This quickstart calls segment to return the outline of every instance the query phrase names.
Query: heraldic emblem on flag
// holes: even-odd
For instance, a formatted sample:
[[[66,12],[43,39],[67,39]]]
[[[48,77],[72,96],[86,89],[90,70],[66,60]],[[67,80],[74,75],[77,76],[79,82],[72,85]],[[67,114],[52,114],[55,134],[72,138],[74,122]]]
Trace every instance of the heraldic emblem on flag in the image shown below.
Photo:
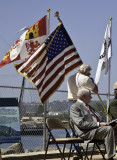
[[[62,23],[60,23],[57,27],[48,37],[40,46],[36,51],[36,52],[23,62],[19,64],[16,64],[15,67],[18,73],[25,77],[31,82],[35,85],[38,91],[40,99],[42,103],[42,104],[53,94],[56,89],[60,86],[64,79],[66,74],[82,64],[82,61],[79,56],[69,36]]]
[[[0,64],[0,68],[4,66],[9,63],[13,62],[17,60],[24,59],[28,57],[34,53],[39,45],[47,38],[47,16],[45,16],[37,22],[23,33],[20,37],[12,46],[6,54]]]

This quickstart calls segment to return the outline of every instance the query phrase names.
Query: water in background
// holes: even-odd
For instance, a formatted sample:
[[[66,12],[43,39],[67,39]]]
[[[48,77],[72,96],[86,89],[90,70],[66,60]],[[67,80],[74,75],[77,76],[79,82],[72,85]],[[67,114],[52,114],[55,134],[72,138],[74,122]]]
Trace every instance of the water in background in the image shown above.
[[[27,135],[25,136],[21,136],[21,141],[23,145],[24,150],[29,149],[29,150],[33,150],[38,147],[41,146],[43,146],[43,140],[44,142],[43,138],[43,135]],[[66,135],[64,131],[63,130],[59,130],[57,133],[57,129],[55,132],[53,129],[53,131],[56,136],[56,137],[60,138],[61,137],[65,137]],[[6,148],[14,144],[12,143],[3,143],[5,144],[1,144],[0,147],[1,148]]]

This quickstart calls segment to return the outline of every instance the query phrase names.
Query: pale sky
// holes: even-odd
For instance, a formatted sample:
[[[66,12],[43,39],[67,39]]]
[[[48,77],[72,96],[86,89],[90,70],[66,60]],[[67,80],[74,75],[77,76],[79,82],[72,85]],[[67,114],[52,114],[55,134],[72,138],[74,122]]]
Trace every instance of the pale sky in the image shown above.
[[[12,45],[20,36],[23,33],[21,32],[17,34],[16,33],[18,30],[26,26],[31,26],[40,19],[47,13],[47,9],[49,8],[51,9],[50,20],[50,32],[59,24],[58,20],[54,16],[53,12],[59,11],[60,17],[64,25],[76,48],[83,62],[87,64],[90,64],[92,68],[91,75],[94,79],[96,73],[98,62],[106,28],[108,22],[110,17],[113,17],[112,24],[112,48],[111,71],[111,75],[110,82],[111,80],[110,88],[112,94],[113,92],[113,85],[117,79],[117,74],[116,69],[117,65],[116,61],[117,61],[117,7],[117,1],[115,0],[73,0],[72,1],[68,0],[58,0],[60,1],[52,0],[32,0],[34,1],[28,0],[19,0],[21,1],[13,0],[0,0],[0,58],[0,62],[8,50]],[[15,63],[19,63],[22,61],[18,61],[7,65],[0,69],[0,85],[21,86],[22,76],[17,73],[13,65]],[[99,85],[99,93],[108,93],[108,75],[104,76],[104,70],[101,74]],[[67,80],[69,76],[75,73],[79,69],[76,69],[67,75],[65,80],[59,89],[63,90],[67,90]],[[28,84],[30,83],[26,80]]]

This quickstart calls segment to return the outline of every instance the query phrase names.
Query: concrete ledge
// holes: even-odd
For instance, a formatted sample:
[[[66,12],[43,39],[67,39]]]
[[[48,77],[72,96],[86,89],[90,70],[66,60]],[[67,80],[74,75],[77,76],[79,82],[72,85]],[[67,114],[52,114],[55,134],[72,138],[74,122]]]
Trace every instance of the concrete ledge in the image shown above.
[[[41,151],[43,152],[36,152],[26,153],[16,154],[2,155],[2,159],[5,160],[37,160],[44,159],[45,151]],[[57,151],[52,152],[54,151],[48,151],[47,158],[45,159],[54,158],[59,158],[60,157],[60,153]],[[65,157],[67,157],[69,152],[65,152]]]
[[[26,153],[16,154],[2,155],[2,160],[39,160],[44,159],[45,151],[40,151],[42,152],[34,152]],[[60,158],[60,154],[58,150],[53,150],[55,151],[48,151],[47,158],[46,159]],[[68,158],[69,153],[68,149],[64,154],[66,158],[67,156]],[[97,155],[100,153],[96,151],[95,152],[94,154]],[[71,156],[72,157],[74,155],[76,155],[76,153],[72,153]],[[90,153],[92,152],[88,152],[88,155],[92,154]]]
[[[15,154],[3,155],[2,158],[4,160],[37,160],[44,159],[45,151],[41,151],[43,152],[35,152],[27,153]],[[60,157],[60,153],[57,151],[52,152],[54,151],[48,151],[47,158],[47,159],[52,158],[59,158]],[[67,157],[68,156],[68,152],[65,152],[65,156]]]

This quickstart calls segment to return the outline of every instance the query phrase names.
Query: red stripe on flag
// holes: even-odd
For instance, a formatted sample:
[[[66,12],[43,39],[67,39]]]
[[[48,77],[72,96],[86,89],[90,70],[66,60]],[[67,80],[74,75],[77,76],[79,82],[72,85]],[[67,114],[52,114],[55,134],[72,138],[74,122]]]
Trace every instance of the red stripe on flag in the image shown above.
[[[27,75],[29,78],[35,71],[36,70],[37,70],[42,66],[46,59],[46,57],[47,59],[46,54],[41,61],[39,65],[38,63]],[[39,73],[41,74],[41,75],[45,72],[43,71]],[[34,81],[35,83],[35,80]]]
[[[54,91],[58,88],[60,84],[64,79],[64,75],[62,75],[57,81],[54,85],[53,83],[53,86],[49,89],[51,90],[49,90],[44,94],[45,95],[41,97],[41,95],[39,94],[41,98],[41,102],[43,103],[52,95],[53,91]]]
[[[44,94],[45,95],[41,97],[41,93],[43,92],[39,93],[39,94],[41,98],[41,101],[44,105],[44,103],[54,92],[60,85],[64,79],[65,77],[65,75],[66,74],[71,70],[77,67],[82,64],[82,61],[79,61],[79,62],[66,69],[66,70],[65,74],[62,75],[56,82],[57,83],[53,84],[53,86]],[[39,91],[38,90],[38,92],[39,92]]]
[[[40,95],[46,87],[52,82],[53,82],[53,81],[57,76],[60,72],[61,74],[61,71],[65,70],[63,74],[64,76],[69,72],[67,71],[69,70],[65,69],[65,65],[68,64],[66,62],[55,71],[57,72],[53,72],[55,73],[46,81],[46,84],[45,82],[42,88],[42,92],[41,90]],[[37,85],[38,90],[41,86],[42,84],[42,83],[39,85]],[[43,81],[46,77],[46,76],[43,78]],[[58,80],[57,79],[57,81],[58,81]]]

